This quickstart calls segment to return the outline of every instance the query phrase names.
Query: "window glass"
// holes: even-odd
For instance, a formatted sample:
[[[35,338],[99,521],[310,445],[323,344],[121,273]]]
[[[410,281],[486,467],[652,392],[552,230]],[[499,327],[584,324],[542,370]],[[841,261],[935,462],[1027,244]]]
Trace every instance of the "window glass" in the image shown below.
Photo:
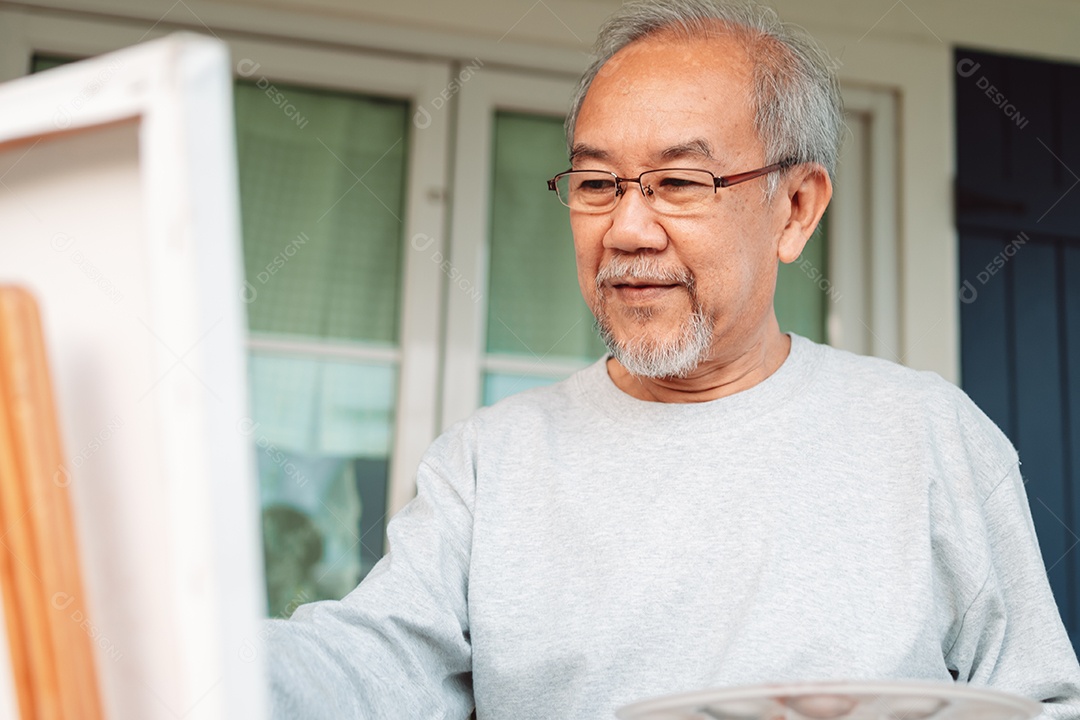
[[[781,329],[802,335],[816,342],[823,343],[827,342],[826,325],[828,308],[838,297],[838,291],[827,278],[827,213],[815,233],[808,242],[799,258],[791,264],[780,263],[775,300],[776,313]]]
[[[240,189],[249,325],[254,338],[293,343],[296,349],[285,354],[256,349],[250,355],[252,438],[255,443],[262,505],[269,615],[284,616],[306,601],[341,597],[353,589],[383,554],[388,475],[397,381],[397,363],[374,360],[397,347],[401,280],[408,102],[322,91],[260,81],[238,83],[235,90]]]
[[[495,120],[490,246],[487,351],[491,353],[521,355],[541,363],[546,357],[597,358],[604,349],[594,329],[592,316],[579,293],[573,247],[566,209],[546,188],[546,180],[567,167],[562,118],[497,112]]]
[[[240,82],[235,91],[244,252],[249,298],[249,323],[253,332],[393,343],[397,340],[402,258],[402,237],[408,103],[284,86]]]
[[[387,478],[394,413],[395,366],[386,364],[333,361],[253,351],[249,366],[252,388],[252,423],[245,429],[254,441],[260,485],[269,611],[271,616],[287,616],[296,605],[319,599],[340,598],[352,590],[382,556],[386,520]]]
[[[493,372],[484,372],[483,389],[484,405],[491,404],[505,397],[531,388],[545,386],[557,382],[559,378],[534,375],[529,375]]]
[[[534,366],[537,372],[508,374],[489,370],[484,373],[483,403],[487,404],[530,387],[551,383],[566,374],[547,366],[553,361],[586,364],[602,355],[605,349],[594,328],[592,315],[582,298],[578,287],[573,246],[566,210],[546,188],[546,180],[567,167],[562,118],[499,111],[495,115],[493,144],[492,201],[488,290],[487,351],[490,355],[510,357]]]
[[[55,55],[49,55],[33,54],[31,62],[31,73],[37,73],[72,62],[76,62],[77,58],[72,58]]]

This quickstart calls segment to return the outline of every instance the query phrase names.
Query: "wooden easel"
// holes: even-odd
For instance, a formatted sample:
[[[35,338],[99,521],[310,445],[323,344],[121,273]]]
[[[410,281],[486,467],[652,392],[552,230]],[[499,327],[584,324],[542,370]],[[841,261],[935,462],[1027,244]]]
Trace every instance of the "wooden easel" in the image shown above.
[[[68,490],[71,478],[63,455],[38,306],[29,292],[18,287],[0,286],[0,579],[9,648],[13,673],[21,720],[99,720],[103,717],[95,669],[93,648],[78,560],[78,547]]]

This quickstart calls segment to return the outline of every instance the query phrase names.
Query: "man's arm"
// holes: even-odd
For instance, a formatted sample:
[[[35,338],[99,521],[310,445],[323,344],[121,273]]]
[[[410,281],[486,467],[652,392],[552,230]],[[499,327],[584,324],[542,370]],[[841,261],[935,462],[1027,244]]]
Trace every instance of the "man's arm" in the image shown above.
[[[990,552],[990,563],[982,589],[966,611],[961,630],[946,659],[958,672],[960,680],[1004,690],[1042,701],[1045,718],[1080,720],[1080,667],[1063,624],[1046,575],[1018,465],[1014,466],[983,503],[986,537]]]
[[[265,633],[274,718],[466,718],[473,708],[467,601],[467,583],[472,533],[472,485],[457,487],[425,460],[418,472],[416,498],[391,521],[388,527],[389,552],[356,589],[341,601],[319,602],[301,606],[290,620],[271,620]]]

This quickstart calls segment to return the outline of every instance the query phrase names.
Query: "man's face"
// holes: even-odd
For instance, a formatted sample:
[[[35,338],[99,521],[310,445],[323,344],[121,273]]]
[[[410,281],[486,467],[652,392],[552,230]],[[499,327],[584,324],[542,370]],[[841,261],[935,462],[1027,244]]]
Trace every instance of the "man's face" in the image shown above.
[[[705,205],[686,215],[667,216],[656,213],[633,182],[610,213],[594,215],[571,211],[580,288],[608,341],[623,350],[615,356],[637,374],[657,376],[688,375],[704,360],[730,361],[743,352],[769,327],[776,274],[778,238],[784,224],[781,199],[764,204],[762,178],[718,191]],[[726,37],[691,41],[662,37],[638,41],[619,52],[602,68],[584,100],[575,128],[572,168],[606,170],[628,178],[656,168],[680,167],[710,170],[717,176],[748,171],[765,165],[764,149],[755,131],[751,98],[751,65],[740,45]]]

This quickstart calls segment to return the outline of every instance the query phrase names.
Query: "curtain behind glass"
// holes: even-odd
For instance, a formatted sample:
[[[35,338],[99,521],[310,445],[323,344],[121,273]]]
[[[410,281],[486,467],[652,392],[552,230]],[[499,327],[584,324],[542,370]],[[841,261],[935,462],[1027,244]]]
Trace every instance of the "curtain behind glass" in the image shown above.
[[[253,418],[246,428],[256,448],[260,484],[269,615],[286,617],[300,604],[324,598],[339,598],[354,588],[383,554],[389,459],[395,410],[397,367],[392,363],[333,359],[322,353],[322,344],[342,342],[393,348],[398,342],[408,107],[406,102],[270,84],[264,79],[235,88],[240,187],[249,324],[253,334],[286,335],[312,349],[293,354],[253,351],[249,362]]]
[[[396,342],[402,256],[402,231],[408,103],[283,86],[262,87],[243,81],[235,89],[243,237],[251,331],[388,343]]]
[[[492,178],[487,352],[521,355],[534,360],[550,356],[595,359],[605,350],[593,327],[593,318],[582,298],[578,287],[572,238],[566,208],[547,190],[545,181],[567,167],[562,118],[503,112],[495,113],[494,162]]]
[[[41,72],[73,62],[77,61],[78,58],[70,58],[53,55],[46,55],[34,54],[31,58],[30,74]]]
[[[819,343],[825,343],[827,337],[826,326],[828,306],[840,296],[825,274],[827,266],[827,213],[818,228],[808,242],[799,258],[791,264],[780,263],[775,299],[775,308],[781,330],[794,332]]]
[[[402,263],[401,220],[404,202],[407,102],[265,84],[239,83],[235,95],[249,325],[254,333],[286,334],[303,340],[339,340],[392,346],[397,340]],[[261,359],[255,356],[251,366],[253,403],[268,439],[291,452],[385,458],[389,452],[389,433],[395,373],[392,368],[317,361],[313,359]]]

